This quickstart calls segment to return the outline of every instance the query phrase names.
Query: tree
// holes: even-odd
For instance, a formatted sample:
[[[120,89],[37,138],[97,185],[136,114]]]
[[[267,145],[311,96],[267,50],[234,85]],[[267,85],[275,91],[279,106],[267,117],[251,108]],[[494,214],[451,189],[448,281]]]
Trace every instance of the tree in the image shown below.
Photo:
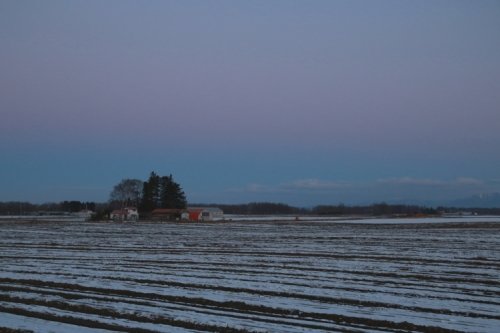
[[[185,195],[182,189],[179,184],[174,181],[172,175],[161,177],[160,184],[160,203],[162,208],[171,208],[182,209],[187,207],[187,201]]]
[[[159,196],[160,198],[159,189],[160,178],[155,172],[151,172],[150,176],[148,181],[144,182],[142,188],[142,198],[140,208],[141,211],[146,212],[150,212],[159,206]]]
[[[115,185],[110,195],[110,202],[120,202],[122,206],[124,205],[137,206],[141,200],[143,183],[141,180],[135,179],[123,179],[119,184]]]
[[[154,172],[151,172],[149,179],[143,183],[142,192],[142,199],[140,207],[142,212],[150,212],[157,208],[176,208],[181,209],[187,207],[187,201],[184,193],[180,185],[174,181],[172,175],[161,177]]]

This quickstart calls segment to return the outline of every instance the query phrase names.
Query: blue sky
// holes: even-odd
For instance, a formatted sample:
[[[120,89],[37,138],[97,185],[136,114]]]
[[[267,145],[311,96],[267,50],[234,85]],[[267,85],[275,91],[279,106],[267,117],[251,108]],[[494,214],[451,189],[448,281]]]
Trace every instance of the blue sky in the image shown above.
[[[146,179],[151,171],[172,175],[183,187],[190,202],[235,203],[253,201],[279,201],[301,206],[330,203],[421,202],[452,199],[500,190],[500,42],[500,5],[499,1],[72,1],[5,1],[0,2],[0,157],[0,199],[45,202],[71,199],[106,201],[113,186],[124,178]]]

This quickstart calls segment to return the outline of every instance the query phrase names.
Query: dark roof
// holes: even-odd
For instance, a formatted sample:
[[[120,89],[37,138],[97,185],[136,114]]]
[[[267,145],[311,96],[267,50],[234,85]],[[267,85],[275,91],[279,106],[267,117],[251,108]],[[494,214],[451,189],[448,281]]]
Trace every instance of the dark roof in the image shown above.
[[[154,215],[163,215],[180,214],[182,211],[182,209],[173,209],[159,208],[152,211],[153,216]]]

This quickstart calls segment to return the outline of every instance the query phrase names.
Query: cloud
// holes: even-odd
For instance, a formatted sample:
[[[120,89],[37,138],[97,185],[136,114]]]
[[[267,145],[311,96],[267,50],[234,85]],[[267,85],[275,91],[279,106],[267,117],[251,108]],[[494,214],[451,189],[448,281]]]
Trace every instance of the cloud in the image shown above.
[[[287,188],[301,190],[329,190],[345,188],[350,186],[352,184],[345,182],[335,182],[326,180],[314,179],[302,179],[298,180],[288,183],[283,184],[280,186]]]
[[[308,191],[326,191],[344,189],[352,186],[352,184],[347,182],[336,182],[327,180],[315,179],[299,179],[289,182],[287,182],[274,185],[267,185],[255,183],[251,183],[242,188],[234,188],[227,190],[230,192],[265,193],[290,193]]]
[[[313,178],[298,179],[275,184],[252,183],[239,188],[227,190],[226,193],[234,193],[248,201],[272,201],[293,203],[300,206],[324,203],[358,203],[365,204],[384,201],[389,202],[421,203],[438,202],[474,195],[478,193],[492,192],[486,181],[470,177],[460,177],[451,179],[404,177],[395,177],[375,180],[358,181],[332,180]]]
[[[433,179],[421,179],[409,177],[401,177],[399,178],[393,178],[381,179],[377,180],[377,183],[382,184],[406,185],[431,186],[436,186],[445,185],[446,183],[445,181]]]
[[[483,185],[484,183],[483,181],[475,178],[464,177],[460,177],[455,180],[455,183],[459,185]]]
[[[245,189],[245,191],[255,193],[263,193],[276,192],[276,189],[272,186],[265,185],[254,183],[250,184],[248,184]]]
[[[256,183],[252,183],[240,188],[232,188],[227,190],[227,192],[244,193],[254,193],[252,194],[265,193],[269,194],[274,193],[288,194],[311,192],[323,193],[336,192],[344,190],[348,188],[352,188],[353,184],[346,182],[337,182],[329,180],[325,180],[312,178],[306,179],[298,179],[293,181],[272,185],[265,185]]]
[[[378,189],[399,187],[440,188],[472,187],[483,186],[485,182],[477,178],[466,177],[460,177],[452,180],[448,180],[425,178],[403,177],[397,177],[393,178],[385,178],[374,181],[359,182],[335,181],[314,178],[298,179],[293,181],[272,185],[267,185],[256,183],[249,184],[242,188],[231,189],[227,190],[231,192],[248,193],[287,193],[310,192],[333,192],[357,190],[361,191],[369,189]]]
[[[394,178],[380,179],[376,182],[380,184],[397,185],[424,186],[477,186],[484,185],[484,181],[475,178],[467,177],[460,177],[453,180],[444,180],[436,179],[404,177]]]
[[[278,186],[266,185],[255,183],[251,183],[243,187],[237,188],[230,188],[226,190],[226,192],[243,193],[273,193],[281,192],[285,191]]]

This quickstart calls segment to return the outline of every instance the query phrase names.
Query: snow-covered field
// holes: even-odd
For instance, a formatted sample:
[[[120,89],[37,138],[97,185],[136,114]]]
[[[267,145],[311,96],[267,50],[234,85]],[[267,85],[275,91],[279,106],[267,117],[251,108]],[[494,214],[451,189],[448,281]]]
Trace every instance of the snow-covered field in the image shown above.
[[[0,326],[42,332],[97,332],[116,331],[139,332],[262,332],[500,332],[500,218],[457,218],[440,220],[396,219],[384,220],[323,220],[239,221],[211,223],[92,223],[1,220],[0,228]]]

